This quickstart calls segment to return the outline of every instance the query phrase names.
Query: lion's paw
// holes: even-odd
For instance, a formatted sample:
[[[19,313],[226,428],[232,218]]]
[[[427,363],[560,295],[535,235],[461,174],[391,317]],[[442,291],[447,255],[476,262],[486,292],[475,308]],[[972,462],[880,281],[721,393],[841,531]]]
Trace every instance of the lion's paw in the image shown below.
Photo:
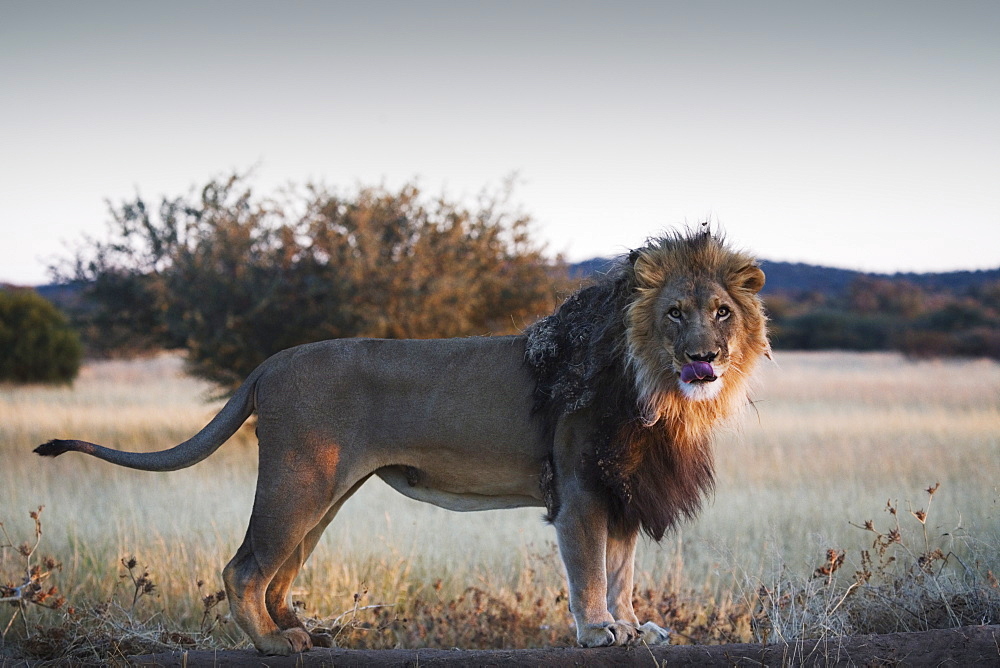
[[[330,648],[336,647],[336,643],[334,638],[331,634],[323,632],[308,633],[313,647]]]
[[[309,635],[303,628],[291,628],[264,636],[255,642],[255,646],[260,653],[266,655],[284,656],[310,650],[313,645]]]
[[[577,636],[577,640],[579,645],[586,648],[595,647],[600,647],[613,645],[615,638],[613,632],[609,629],[607,624],[600,624],[598,625],[589,625],[582,627],[578,627]]]
[[[608,626],[608,628],[615,637],[614,645],[618,646],[631,645],[639,641],[639,631],[635,625],[627,622],[618,621]]]
[[[578,630],[578,644],[583,647],[621,646],[634,644],[639,639],[639,631],[636,626],[626,622],[612,622],[598,625],[588,625]]]
[[[640,626],[638,630],[640,641],[648,645],[670,644],[670,634],[669,630],[660,627],[652,622],[646,622]]]
[[[313,648],[313,644],[310,635],[303,628],[291,628],[282,631],[281,634],[288,642],[291,647],[291,653],[297,653],[307,651]]]

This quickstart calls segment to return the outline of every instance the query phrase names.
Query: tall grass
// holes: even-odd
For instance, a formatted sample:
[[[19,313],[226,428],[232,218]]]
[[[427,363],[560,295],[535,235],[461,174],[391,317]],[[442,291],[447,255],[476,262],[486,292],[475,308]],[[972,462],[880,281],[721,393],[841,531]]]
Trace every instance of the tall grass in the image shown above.
[[[875,591],[875,579],[902,576],[905,553],[862,586],[851,586],[875,546],[865,523],[916,522],[909,512],[927,504],[924,489],[939,482],[925,526],[928,540],[946,558],[935,561],[940,570],[989,588],[992,573],[1000,572],[997,464],[1000,459],[1000,364],[982,361],[911,362],[893,354],[785,353],[762,371],[753,407],[716,439],[718,492],[699,518],[658,544],[642,543],[638,556],[636,608],[656,621],[673,624],[680,640],[724,641],[863,628],[854,612],[851,623],[832,621],[858,590]],[[43,549],[63,562],[57,585],[75,611],[119,612],[137,630],[156,628],[156,642],[170,642],[170,631],[196,642],[246,642],[224,615],[227,605],[202,601],[221,587],[220,570],[242,541],[253,498],[257,448],[247,427],[213,457],[187,470],[166,474],[134,472],[74,454],[43,461],[30,448],[50,438],[73,437],[128,449],[161,449],[191,436],[220,406],[207,400],[211,388],[182,374],[179,358],[167,356],[147,360],[91,362],[72,388],[0,386],[0,518],[9,533],[32,531],[27,512],[45,505]],[[307,616],[339,633],[340,642],[357,646],[521,646],[572,643],[563,577],[551,530],[536,509],[459,514],[414,502],[373,480],[345,505],[297,581],[293,596]],[[34,634],[32,623],[55,624],[64,613],[30,609],[28,626],[13,625],[11,633]],[[829,577],[813,577],[829,550],[846,557]],[[19,569],[22,556],[9,547],[0,555],[0,576]],[[887,546],[886,560],[902,545],[917,559],[925,552],[918,536]],[[156,586],[133,604],[134,578],[145,572]],[[817,612],[781,603],[797,597],[820,606]],[[132,574],[121,559],[135,556]],[[900,516],[885,512],[889,500]]]

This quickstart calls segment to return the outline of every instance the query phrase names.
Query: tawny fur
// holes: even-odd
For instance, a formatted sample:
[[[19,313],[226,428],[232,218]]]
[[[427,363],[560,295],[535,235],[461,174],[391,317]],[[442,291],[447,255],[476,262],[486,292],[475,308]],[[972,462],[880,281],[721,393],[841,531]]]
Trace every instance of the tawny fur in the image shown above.
[[[699,231],[656,238],[624,258],[592,286],[573,294],[556,313],[531,326],[522,336],[421,341],[337,340],[305,345],[278,353],[255,370],[211,423],[186,442],[161,452],[121,452],[83,441],[54,439],[35,450],[50,457],[74,450],[135,470],[168,471],[193,465],[216,451],[254,411],[258,416],[259,463],[256,496],[246,538],[223,572],[232,616],[263,654],[287,654],[333,643],[329,637],[306,632],[288,601],[296,574],[343,503],[374,474],[406,496],[459,511],[532,506],[547,507],[565,565],[579,644],[587,646],[666,642],[668,633],[651,622],[640,624],[632,608],[632,564],[639,529],[658,539],[679,521],[694,514],[713,483],[710,437],[714,426],[746,401],[746,381],[758,358],[768,353],[763,309],[756,295],[765,279],[751,256],[731,250],[719,239]],[[682,389],[678,375],[687,357],[710,350],[720,385]],[[684,317],[669,318],[670,308],[684,309]]]

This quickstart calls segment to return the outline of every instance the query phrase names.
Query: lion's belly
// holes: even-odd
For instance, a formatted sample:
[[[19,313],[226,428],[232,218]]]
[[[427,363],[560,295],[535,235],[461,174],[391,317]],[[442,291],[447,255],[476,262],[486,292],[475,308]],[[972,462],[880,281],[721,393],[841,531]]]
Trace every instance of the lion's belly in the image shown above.
[[[482,447],[482,448],[453,450],[444,448],[411,451],[405,463],[420,471],[420,480],[422,484],[457,493],[467,492],[486,493],[521,493],[534,491],[543,460],[536,460],[529,451],[516,452]]]
[[[405,496],[457,511],[469,511],[543,505],[539,482],[540,466],[512,466],[513,462],[490,461],[489,457],[453,459],[438,453],[431,457],[414,458],[420,465],[394,465],[381,468],[376,472],[381,479]]]

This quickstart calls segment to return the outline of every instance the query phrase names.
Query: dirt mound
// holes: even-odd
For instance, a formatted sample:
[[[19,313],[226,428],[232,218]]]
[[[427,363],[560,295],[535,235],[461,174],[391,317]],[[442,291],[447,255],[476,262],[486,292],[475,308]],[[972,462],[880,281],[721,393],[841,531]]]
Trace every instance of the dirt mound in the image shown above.
[[[629,665],[724,666],[1000,666],[1000,626],[975,626],[925,632],[859,636],[785,644],[743,644],[708,646],[671,646],[652,648],[557,649],[468,651],[464,650],[364,650],[320,649],[289,657],[264,657],[250,651],[203,652],[199,651],[166,653],[132,658],[133,665],[146,667],[217,666],[372,666],[417,667],[470,666],[624,666]]]

